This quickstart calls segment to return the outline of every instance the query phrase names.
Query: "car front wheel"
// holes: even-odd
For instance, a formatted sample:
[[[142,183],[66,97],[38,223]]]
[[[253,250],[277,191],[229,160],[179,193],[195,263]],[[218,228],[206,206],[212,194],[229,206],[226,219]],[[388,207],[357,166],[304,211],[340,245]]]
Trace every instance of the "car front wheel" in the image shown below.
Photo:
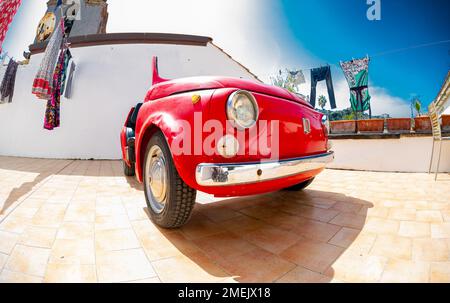
[[[312,179],[307,180],[295,185],[285,189],[285,190],[290,191],[300,191],[304,189],[308,186],[313,182],[314,178],[310,178]]]
[[[180,177],[173,163],[170,151],[164,136],[161,132],[156,132],[147,145],[144,164],[144,188],[147,204],[152,221],[158,225],[165,228],[176,228],[185,224],[190,218],[196,199],[196,190],[188,186]]]

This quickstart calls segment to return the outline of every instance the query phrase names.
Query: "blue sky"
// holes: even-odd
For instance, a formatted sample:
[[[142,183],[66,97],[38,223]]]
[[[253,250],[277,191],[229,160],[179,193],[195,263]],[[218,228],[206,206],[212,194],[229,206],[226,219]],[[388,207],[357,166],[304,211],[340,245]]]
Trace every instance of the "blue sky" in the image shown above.
[[[450,40],[450,1],[446,0],[421,1],[407,0],[381,0],[381,21],[369,21],[366,16],[368,6],[365,0],[349,0],[345,1],[323,0],[283,0],[281,6],[282,12],[286,20],[293,41],[325,63],[336,64],[341,60],[361,57],[367,54],[370,56],[388,51],[431,42],[446,40]],[[436,95],[450,67],[450,43],[414,49],[372,57],[370,68],[370,80],[374,85],[385,88],[388,92],[405,100],[409,100],[411,94],[418,94],[423,98],[423,103],[428,104]]]
[[[109,12],[107,32],[164,32],[211,36],[217,44],[266,82],[280,69],[310,68],[328,63],[333,66],[333,74],[338,108],[349,108],[349,90],[342,72],[337,66],[339,61],[368,55],[372,56],[369,79],[373,114],[388,113],[392,116],[408,117],[410,113],[409,100],[412,93],[421,95],[424,107],[435,98],[450,66],[450,43],[415,49],[378,56],[373,55],[388,51],[426,43],[450,39],[450,0],[381,0],[381,21],[370,21],[366,18],[367,0],[189,0],[171,0],[159,1],[137,0],[108,0]],[[3,48],[18,59],[33,41],[38,22],[45,12],[47,0],[23,0],[4,43]],[[310,87],[307,83],[300,86],[300,93],[309,95]],[[326,93],[326,85],[319,82],[318,95]],[[305,72],[306,78],[309,83],[309,73]],[[159,13],[149,16],[149,11]]]

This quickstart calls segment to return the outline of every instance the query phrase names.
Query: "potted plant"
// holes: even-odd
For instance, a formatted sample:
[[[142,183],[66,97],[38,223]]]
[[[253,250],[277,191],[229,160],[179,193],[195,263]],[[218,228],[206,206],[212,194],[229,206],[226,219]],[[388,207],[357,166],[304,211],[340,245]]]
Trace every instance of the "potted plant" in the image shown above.
[[[411,118],[388,118],[387,121],[387,128],[389,132],[410,132],[411,128]]]
[[[384,129],[384,119],[369,119],[367,120],[359,120],[357,121],[358,129],[359,132],[368,133],[383,133]]]
[[[330,126],[332,135],[333,134],[342,134],[355,133],[356,131],[356,124],[354,120],[341,120],[337,121],[330,121]]]
[[[442,131],[445,132],[450,132],[450,115],[443,115],[441,116],[442,122]]]

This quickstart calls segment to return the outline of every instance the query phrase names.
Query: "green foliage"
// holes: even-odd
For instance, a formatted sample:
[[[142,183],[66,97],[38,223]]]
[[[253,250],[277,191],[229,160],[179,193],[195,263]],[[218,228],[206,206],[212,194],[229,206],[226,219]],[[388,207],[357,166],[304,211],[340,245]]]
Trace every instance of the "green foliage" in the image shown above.
[[[281,87],[293,93],[298,93],[298,86],[295,82],[295,78],[291,75],[287,69],[286,68],[286,72],[284,74],[280,69],[278,74],[274,77],[270,77],[272,84],[276,86]]]
[[[421,103],[419,99],[420,98],[415,98],[414,103],[414,107],[417,112],[418,116],[422,115],[421,114]]]
[[[320,95],[322,96],[319,96],[318,100],[318,104],[322,110],[323,110],[327,103],[327,100],[325,96],[324,95]]]
[[[330,120],[330,121],[347,120],[355,120],[355,115],[354,111],[350,108],[345,108],[347,109],[340,110],[336,110],[330,111],[332,110],[315,109],[322,113],[328,116]],[[369,119],[369,114],[365,113],[358,112],[358,120]],[[374,116],[371,118],[389,118],[389,114],[383,114],[385,115],[378,116]]]

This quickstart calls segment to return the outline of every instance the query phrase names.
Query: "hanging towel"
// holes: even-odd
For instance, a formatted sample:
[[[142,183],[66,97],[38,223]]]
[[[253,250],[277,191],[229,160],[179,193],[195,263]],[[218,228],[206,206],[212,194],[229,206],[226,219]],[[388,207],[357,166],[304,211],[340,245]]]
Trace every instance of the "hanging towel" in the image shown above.
[[[0,0],[0,54],[2,51],[2,45],[7,33],[9,26],[19,7],[21,3],[21,0]]]
[[[63,41],[64,25],[64,21],[62,19],[49,41],[43,58],[40,67],[36,76],[33,83],[32,92],[34,94],[41,99],[48,100],[52,98],[53,92],[53,77],[55,69],[56,62],[58,58],[58,52],[62,45]]]
[[[74,61],[72,59],[70,66],[70,71],[69,69],[67,80],[65,84],[64,95],[65,98],[70,99],[72,95],[73,76],[76,68],[76,65]]]
[[[368,86],[368,76],[369,58],[364,58],[362,59],[355,59],[350,61],[342,62],[340,64],[348,83],[350,88],[350,100],[351,106],[353,111],[364,111],[369,110],[370,106],[370,101],[371,97],[369,93]]]
[[[0,89],[1,96],[0,97],[0,103],[5,103],[6,99],[7,97],[8,99],[8,103],[11,103],[12,101],[14,91],[15,81],[17,71],[18,67],[18,63],[16,62],[12,59],[11,58],[7,67],[6,71],[1,84]]]

